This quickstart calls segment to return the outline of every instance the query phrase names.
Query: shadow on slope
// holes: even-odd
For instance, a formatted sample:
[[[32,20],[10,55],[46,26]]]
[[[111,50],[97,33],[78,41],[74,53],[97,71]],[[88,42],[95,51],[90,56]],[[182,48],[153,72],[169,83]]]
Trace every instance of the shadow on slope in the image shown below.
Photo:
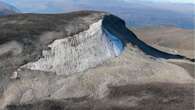
[[[147,44],[141,40],[131,31],[127,28],[126,27],[125,22],[119,18],[113,15],[106,15],[105,17],[104,15],[103,23],[102,27],[104,31],[108,31],[109,32],[113,35],[118,37],[122,40],[124,45],[126,45],[126,43],[130,43],[134,46],[138,47],[141,50],[146,54],[152,56],[156,58],[173,59],[184,59],[189,60],[193,62],[194,62],[194,59],[188,58],[184,56],[177,54],[173,54],[161,51]]]

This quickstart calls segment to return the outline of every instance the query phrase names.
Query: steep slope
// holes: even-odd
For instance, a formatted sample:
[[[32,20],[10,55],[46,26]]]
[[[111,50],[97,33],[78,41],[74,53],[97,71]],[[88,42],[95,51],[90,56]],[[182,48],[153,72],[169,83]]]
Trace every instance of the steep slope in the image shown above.
[[[40,70],[44,71],[55,72],[58,74],[69,74],[79,72],[81,72],[89,68],[94,67],[102,63],[109,58],[111,58],[120,55],[124,47],[123,46],[122,42],[117,37],[109,35],[104,34],[104,33],[101,28],[101,20],[100,20],[95,23],[91,25],[90,26],[88,30],[84,31],[72,36],[67,36],[67,38],[63,39],[58,39],[48,46],[51,50],[44,51],[42,55],[43,55],[43,58],[42,58],[37,61],[32,63],[28,63],[28,64],[23,66],[23,68],[28,68],[34,70]]]
[[[19,105],[27,104],[27,108],[20,108],[23,109],[29,109],[34,107],[28,108],[28,103],[35,104],[47,100],[61,100],[73,98],[80,98],[87,97],[94,100],[105,100],[106,102],[110,102],[108,97],[111,91],[110,87],[114,87],[131,84],[136,84],[136,85],[159,82],[161,83],[182,84],[187,85],[191,84],[194,80],[184,69],[175,65],[167,63],[165,60],[158,60],[159,58],[166,59],[177,59],[186,60],[185,56],[176,55],[163,52],[152,47],[137,38],[135,34],[127,29],[124,21],[117,17],[107,13],[91,11],[82,11],[63,14],[58,14],[54,15],[46,14],[19,14],[0,18],[0,68],[0,109],[4,109],[8,107],[9,110],[20,109]],[[128,99],[124,98],[119,99],[123,102],[124,106],[129,107]],[[117,103],[117,100],[111,100],[112,104]],[[146,97],[150,96],[148,93]],[[50,110],[55,109],[51,107]]]
[[[118,18],[112,15],[105,17],[104,20],[105,22],[103,24],[103,28],[108,30],[111,33],[116,36],[123,37],[120,39],[124,39],[127,43],[133,44],[132,45],[137,47],[142,50],[145,54],[150,55],[157,58],[174,59],[187,59],[193,61],[193,59],[187,58],[184,56],[179,55],[175,54],[172,54],[161,51],[147,44],[141,40],[132,32],[127,29],[125,25],[124,21],[122,21]],[[120,21],[122,22],[119,22]]]
[[[18,11],[19,13],[18,9],[17,9],[14,7],[10,5],[0,1],[0,16],[3,16],[17,13]]]

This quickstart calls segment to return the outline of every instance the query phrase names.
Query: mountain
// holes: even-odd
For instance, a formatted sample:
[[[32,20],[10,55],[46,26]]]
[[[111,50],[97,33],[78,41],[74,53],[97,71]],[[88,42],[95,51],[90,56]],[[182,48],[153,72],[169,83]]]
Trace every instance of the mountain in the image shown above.
[[[81,9],[87,9],[105,11],[109,12],[118,16],[125,20],[127,24],[127,26],[132,27],[138,27],[157,26],[173,26],[181,28],[190,29],[194,29],[194,23],[195,25],[194,18],[194,4],[190,4],[170,3],[163,3],[144,1],[146,0],[134,1],[130,0],[127,2],[123,2],[119,0],[109,1],[107,3],[103,3],[106,1],[100,0],[101,1],[91,0],[93,1],[86,2],[82,2],[74,7],[81,7],[76,9],[76,10]]]
[[[84,1],[71,2],[71,4],[66,4],[69,5],[64,8],[63,6],[62,11],[68,12],[74,10],[93,10],[106,11],[116,15],[120,17],[126,21],[127,26],[132,27],[137,27],[158,26],[173,26],[181,28],[190,29],[194,29],[194,23],[195,25],[194,18],[194,4],[183,4],[177,3],[163,2],[161,3],[143,0],[136,1],[130,0],[126,1],[116,0],[106,0],[108,1],[102,0],[86,0]]]
[[[17,13],[20,11],[14,7],[10,5],[0,1],[0,16],[8,15]]]
[[[195,25],[194,18],[195,14],[194,13],[194,4],[190,3],[186,3],[168,2],[168,0],[163,1],[155,0],[101,0],[56,0],[58,1],[49,0],[45,1],[45,0],[41,1],[33,0],[28,0],[27,2],[19,1],[13,1],[13,4],[17,4],[20,8],[22,12],[31,13],[60,13],[76,11],[83,10],[90,10],[105,11],[111,13],[120,17],[124,20],[125,20],[128,27],[137,27],[158,26],[174,26],[180,28],[190,29],[194,29],[194,23]],[[30,5],[23,5],[25,4],[32,4]]]
[[[191,64],[194,60],[181,55],[172,53],[164,52],[149,45],[140,39],[131,31],[127,28],[125,22],[120,18],[109,13],[93,11],[81,11],[62,14],[21,14],[6,16],[0,18],[0,89],[0,109],[17,110],[75,110],[79,109],[88,110],[108,110],[115,109],[115,110],[135,108],[141,110],[145,110],[145,108],[158,110],[159,108],[164,108],[168,110],[174,110],[193,109],[193,84],[194,78],[183,68],[168,62],[170,60],[174,60],[180,62],[185,62]],[[170,102],[170,104],[165,104]]]

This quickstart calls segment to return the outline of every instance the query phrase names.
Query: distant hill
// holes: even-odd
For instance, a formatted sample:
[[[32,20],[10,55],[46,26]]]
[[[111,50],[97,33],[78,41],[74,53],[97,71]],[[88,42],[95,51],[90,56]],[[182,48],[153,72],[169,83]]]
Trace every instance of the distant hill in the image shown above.
[[[193,43],[194,35],[194,30],[183,29],[174,27],[145,27],[143,28],[139,28],[133,29],[133,33],[134,31],[139,37],[141,39],[151,45],[155,47],[157,47],[161,49],[176,50],[180,53],[186,56],[193,57],[194,57],[194,41]]]
[[[8,15],[17,13],[20,11],[18,9],[13,6],[0,1],[0,16]]]
[[[111,13],[120,17],[125,21],[128,27],[136,27],[157,26],[173,26],[181,28],[190,29],[194,29],[194,25],[195,23],[194,18],[195,14],[193,14],[194,4],[188,3],[183,3],[157,2],[153,2],[149,0],[95,0],[64,0],[66,1],[60,0],[49,0],[47,3],[43,0],[38,1],[36,0],[28,0],[27,4],[31,4],[31,6],[29,5],[24,6],[26,7],[20,7],[21,12],[34,13],[60,13],[76,11],[81,10],[90,10],[105,11]],[[6,13],[13,13],[14,10],[12,6],[10,12],[10,5],[8,8],[9,11],[5,10],[3,10],[3,14]],[[11,3],[16,4],[15,0]],[[1,9],[0,10],[0,14],[2,14]],[[17,1],[18,2],[22,3],[22,1]],[[44,6],[44,8],[40,7]]]
[[[193,19],[195,15],[193,13],[194,5],[192,4],[188,4],[168,3],[162,3],[160,4],[155,2],[151,2],[143,1],[139,2],[130,0],[129,2],[119,2],[116,0],[110,1],[109,3],[105,3],[101,0],[100,1],[104,3],[97,2],[98,3],[93,3],[92,1],[88,3],[82,3],[79,5],[81,8],[88,9],[106,11],[110,12],[120,17],[126,21],[128,27],[137,27],[156,26],[173,26],[186,29],[194,29],[194,25],[195,23]]]

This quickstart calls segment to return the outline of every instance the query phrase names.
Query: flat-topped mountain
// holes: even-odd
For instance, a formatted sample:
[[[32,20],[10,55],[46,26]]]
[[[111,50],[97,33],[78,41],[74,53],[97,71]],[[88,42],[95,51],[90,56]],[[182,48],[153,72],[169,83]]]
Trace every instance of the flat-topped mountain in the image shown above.
[[[136,84],[142,84],[158,82],[163,83],[191,84],[194,79],[182,68],[172,64],[167,63],[165,59],[173,59],[185,61],[191,63],[192,59],[186,57],[178,54],[173,54],[161,51],[147,44],[141,40],[131,31],[127,28],[124,21],[118,17],[105,12],[87,11],[80,11],[63,14],[20,14],[0,17],[0,86],[1,90],[0,95],[0,108],[5,109],[6,108],[10,110],[25,109],[26,104],[33,104],[32,110],[36,109],[37,103],[41,103],[47,100],[55,101],[73,98],[79,99],[85,97],[88,99],[110,102],[110,105],[115,105],[115,101],[109,101],[109,94],[112,94],[110,86],[114,87],[123,85]],[[128,107],[130,105],[122,97],[123,104]],[[51,108],[40,108],[40,110],[52,110],[52,106]],[[123,106],[119,104],[118,106]]]

